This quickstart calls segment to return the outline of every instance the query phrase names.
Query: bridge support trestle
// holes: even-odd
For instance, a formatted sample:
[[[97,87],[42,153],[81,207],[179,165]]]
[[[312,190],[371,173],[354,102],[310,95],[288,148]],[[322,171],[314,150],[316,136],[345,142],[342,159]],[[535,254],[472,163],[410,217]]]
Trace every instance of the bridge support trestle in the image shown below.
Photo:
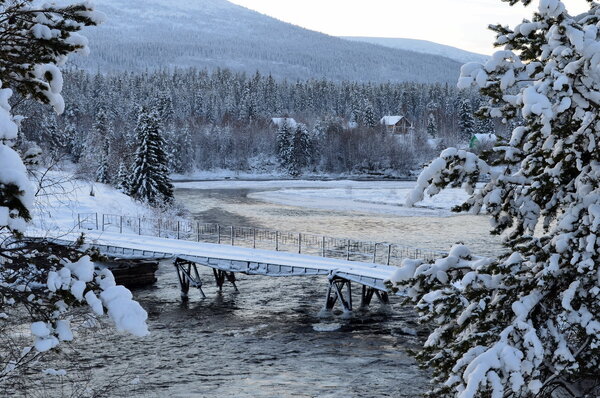
[[[351,282],[345,279],[335,277],[330,279],[330,283],[327,292],[325,307],[325,311],[331,311],[338,300],[339,299],[344,311],[348,313],[352,311],[352,301]],[[346,294],[344,296],[344,290]]]
[[[228,272],[216,269],[213,268],[213,271],[217,287],[218,287],[219,291],[222,291],[222,288],[225,281],[226,280],[232,284],[236,292],[238,292],[239,291],[236,285],[236,280],[235,273],[233,272]]]
[[[367,308],[370,304],[374,295],[375,295],[382,304],[387,305],[390,303],[388,293],[386,292],[380,291],[377,289],[373,288],[363,285],[362,289],[361,298],[361,308],[363,309]]]
[[[197,267],[197,264],[189,261],[183,260],[178,258],[174,261],[174,265],[176,269],[177,274],[180,285],[181,293],[181,297],[183,301],[187,301],[190,286],[198,289],[204,299],[206,297],[202,289],[202,284]]]

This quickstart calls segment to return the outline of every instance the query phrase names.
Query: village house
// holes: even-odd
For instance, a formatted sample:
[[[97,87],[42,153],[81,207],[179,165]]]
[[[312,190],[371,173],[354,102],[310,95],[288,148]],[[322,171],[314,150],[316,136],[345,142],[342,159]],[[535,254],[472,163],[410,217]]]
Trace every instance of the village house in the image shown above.
[[[380,120],[380,124],[385,126],[388,132],[394,134],[409,134],[413,127],[411,122],[405,117],[396,115],[397,116],[385,116]]]

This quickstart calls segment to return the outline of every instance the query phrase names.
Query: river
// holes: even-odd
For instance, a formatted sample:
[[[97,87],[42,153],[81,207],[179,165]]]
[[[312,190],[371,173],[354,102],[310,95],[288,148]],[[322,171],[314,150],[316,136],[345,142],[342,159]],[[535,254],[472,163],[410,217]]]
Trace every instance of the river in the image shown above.
[[[119,381],[126,384],[133,380],[125,395],[136,397],[417,397],[426,390],[427,373],[419,369],[405,350],[417,347],[426,332],[416,324],[414,314],[393,298],[391,309],[375,303],[367,313],[357,312],[352,319],[345,320],[338,314],[328,320],[317,317],[325,297],[327,279],[322,277],[290,278],[272,278],[240,275],[238,280],[239,294],[226,284],[222,293],[216,291],[210,270],[202,269],[206,298],[191,290],[189,303],[181,305],[176,275],[170,264],[164,262],[159,269],[157,284],[151,288],[136,290],[134,294],[148,312],[151,335],[141,340],[105,331],[105,338],[88,343],[90,367],[97,379],[110,380],[122,376]],[[488,237],[487,219],[477,216],[450,216],[446,209],[424,210],[416,217],[409,217],[391,200],[379,200],[381,192],[393,200],[408,183],[381,182],[364,184],[351,182],[309,183],[299,186],[283,182],[249,182],[243,183],[223,182],[219,183],[178,184],[175,197],[200,221],[311,233],[363,240],[392,242],[427,248],[446,250],[458,240],[469,244],[476,253],[488,254],[498,250],[498,240]]]

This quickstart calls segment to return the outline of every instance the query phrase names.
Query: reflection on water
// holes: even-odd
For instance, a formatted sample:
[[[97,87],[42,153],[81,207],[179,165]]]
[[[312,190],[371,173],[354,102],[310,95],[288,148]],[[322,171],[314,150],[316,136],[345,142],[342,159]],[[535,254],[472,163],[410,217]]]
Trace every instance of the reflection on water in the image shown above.
[[[352,319],[344,320],[339,314],[331,319],[321,319],[317,316],[325,297],[327,279],[322,277],[270,278],[239,275],[239,295],[226,285],[222,294],[217,293],[210,269],[201,269],[206,300],[192,289],[188,305],[180,304],[177,278],[171,264],[165,262],[160,268],[156,287],[136,291],[135,296],[149,312],[151,335],[141,340],[119,335],[108,335],[106,340],[80,343],[90,365],[98,378],[108,380],[126,372],[128,379],[139,378],[140,384],[125,395],[137,397],[397,397],[415,398],[427,389],[427,376],[406,353],[406,349],[417,347],[425,332],[414,322],[414,314],[392,298],[392,310],[381,309],[376,302],[368,313],[356,313]],[[248,198],[249,190],[177,190],[176,195],[199,220],[319,234],[374,241],[385,241],[444,250],[460,239],[480,253],[489,253],[498,244],[487,235],[487,221],[481,217],[465,216],[442,218],[410,218],[354,212],[338,212],[269,204]]]

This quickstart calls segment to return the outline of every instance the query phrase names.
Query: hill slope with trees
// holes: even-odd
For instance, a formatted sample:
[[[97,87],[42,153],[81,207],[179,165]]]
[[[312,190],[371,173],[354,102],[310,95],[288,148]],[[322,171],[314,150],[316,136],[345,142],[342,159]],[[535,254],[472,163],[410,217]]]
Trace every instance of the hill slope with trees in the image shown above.
[[[251,73],[258,71],[279,78],[292,79],[325,78],[338,81],[349,80],[361,82],[396,82],[411,81],[424,83],[439,82],[454,84],[459,74],[460,63],[444,57],[386,48],[365,43],[352,42],[288,24],[223,0],[173,0],[104,0],[97,5],[109,18],[101,27],[85,32],[93,46],[92,55],[75,59],[76,64],[92,72],[143,71],[148,69],[193,67],[213,70],[218,67]]]

